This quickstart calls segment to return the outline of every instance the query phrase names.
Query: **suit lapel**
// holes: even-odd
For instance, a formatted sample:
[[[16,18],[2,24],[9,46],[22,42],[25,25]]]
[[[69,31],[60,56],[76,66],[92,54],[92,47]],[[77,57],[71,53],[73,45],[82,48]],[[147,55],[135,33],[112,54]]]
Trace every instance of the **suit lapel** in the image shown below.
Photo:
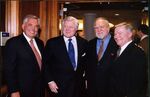
[[[34,52],[32,50],[32,49],[27,41],[23,35],[22,33],[21,35],[21,40],[25,50],[26,50],[26,53],[27,51],[30,55],[30,57],[32,57],[34,61],[35,62],[36,62],[37,65],[39,63],[37,62]],[[39,68],[38,65],[35,66],[38,68]]]
[[[21,37],[22,43],[26,51],[32,56],[34,56],[34,54],[29,44],[23,35],[22,33]]]
[[[60,57],[61,55],[63,59],[66,60],[67,64],[71,64],[69,65],[72,66],[68,53],[65,42],[63,36],[61,36],[59,40],[60,44],[59,48],[60,46],[60,50],[57,51],[61,51],[60,54],[61,54]]]
[[[93,49],[94,47],[93,51],[95,55],[96,58],[94,58],[98,60],[97,49],[97,38],[95,38],[93,45]]]
[[[37,39],[36,37],[35,39],[36,43],[41,54],[42,56],[43,50],[44,46],[43,48],[42,43],[41,45]]]
[[[94,38],[94,39],[91,44],[90,50],[89,51],[94,53],[92,53],[93,55],[92,56],[94,57],[93,60],[94,58],[96,62],[98,62],[97,51],[97,38]],[[89,56],[91,56],[90,54]]]
[[[128,56],[128,55],[130,52],[130,51],[132,48],[134,44],[132,41],[124,50],[118,58],[117,57],[118,60],[124,57],[129,57]],[[127,56],[126,55],[127,53]]]
[[[107,56],[113,52],[111,52],[112,50],[110,49],[114,49],[116,48],[111,48],[113,47],[111,46],[115,44],[113,42],[115,41],[111,38],[113,37],[111,37],[105,51],[103,57]],[[105,58],[104,57],[104,59],[105,59]]]
[[[77,62],[77,68],[78,66],[78,62],[79,64],[81,57],[80,59],[81,55],[81,48],[80,39],[79,41],[78,37],[76,37],[77,43],[77,48],[78,52],[76,53],[78,54],[77,57],[78,55],[77,59],[78,57]]]

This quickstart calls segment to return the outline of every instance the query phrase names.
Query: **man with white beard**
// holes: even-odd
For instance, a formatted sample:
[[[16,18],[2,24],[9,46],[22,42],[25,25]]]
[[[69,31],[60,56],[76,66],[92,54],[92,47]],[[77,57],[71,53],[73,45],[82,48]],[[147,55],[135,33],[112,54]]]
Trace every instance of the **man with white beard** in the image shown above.
[[[87,81],[87,85],[89,96],[90,97],[109,97],[109,88],[110,72],[110,68],[111,64],[115,59],[118,47],[116,43],[113,38],[114,37],[110,34],[110,30],[109,21],[103,17],[100,17],[96,19],[94,26],[94,28],[96,36],[94,39],[90,40],[88,44],[87,59],[87,67],[86,71]]]

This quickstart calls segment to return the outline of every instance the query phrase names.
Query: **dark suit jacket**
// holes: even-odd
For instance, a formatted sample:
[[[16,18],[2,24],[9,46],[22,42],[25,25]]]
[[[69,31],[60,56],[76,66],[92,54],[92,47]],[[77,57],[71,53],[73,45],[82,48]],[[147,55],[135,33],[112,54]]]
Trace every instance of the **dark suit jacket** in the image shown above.
[[[84,65],[86,64],[83,64],[85,55],[86,54],[85,49],[87,41],[83,39],[80,37],[76,37],[77,41],[78,53],[78,60],[77,64],[78,66],[76,71],[74,71],[73,67],[69,58],[66,46],[64,41],[63,36],[58,36],[60,37],[53,38],[48,40],[45,49],[44,59],[46,67],[45,68],[45,75],[47,83],[51,81],[55,81],[58,86],[58,95],[57,93],[56,97],[79,97],[78,95],[81,89],[81,83],[83,79]]]
[[[145,37],[144,39],[140,41],[139,45],[143,48],[147,56],[148,56],[149,48],[148,49],[149,44],[148,46],[149,37]]]
[[[21,97],[43,97],[44,90],[43,87],[44,83],[42,81],[42,72],[43,70],[40,71],[36,58],[30,46],[27,41],[23,35],[22,33],[21,35],[14,37],[8,40],[6,44],[4,58],[4,65],[5,75],[9,91],[9,93],[16,92],[14,91],[19,91],[21,95]],[[37,38],[35,38],[36,42],[41,53],[41,55],[43,55],[44,45],[42,41]]]
[[[149,36],[148,37],[146,37],[139,42],[139,45],[142,47],[146,55],[146,58],[147,58],[147,64],[146,64],[146,68],[147,68],[147,76],[149,75],[148,73],[149,73],[149,71],[150,69],[149,69],[150,67],[148,59],[149,60]],[[148,81],[148,79],[147,79],[147,83],[150,82],[150,80]],[[147,77],[148,78],[148,77]],[[147,87],[148,88],[148,87]],[[147,90],[148,90],[148,89]],[[148,94],[148,93],[147,93]]]
[[[145,54],[143,50],[137,46],[136,46],[133,42],[129,44],[122,53],[114,62],[112,65],[112,73],[111,71],[112,77],[111,82],[112,88],[112,92],[113,96],[111,97],[126,97],[124,96],[131,97],[145,97],[145,93],[146,87],[145,88],[146,82],[146,59]]]
[[[112,62],[115,58],[118,47],[116,43],[113,38],[114,37],[111,37],[107,47],[102,58],[98,63],[98,60],[96,50],[96,46],[97,38],[95,38],[90,41],[89,41],[88,45],[87,58],[87,67],[86,72],[88,87],[88,92],[90,96],[91,97],[108,97],[109,93],[109,86],[110,70],[109,71],[110,67],[110,66]]]

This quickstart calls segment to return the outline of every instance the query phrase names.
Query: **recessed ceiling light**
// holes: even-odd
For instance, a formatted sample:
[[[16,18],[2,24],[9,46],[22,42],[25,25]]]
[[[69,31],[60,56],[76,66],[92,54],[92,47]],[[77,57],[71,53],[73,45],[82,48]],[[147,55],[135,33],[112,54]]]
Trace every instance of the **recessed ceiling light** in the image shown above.
[[[116,13],[115,16],[119,16],[121,14]]]
[[[144,7],[142,11],[142,12],[147,11],[148,11],[148,7]]]
[[[70,4],[72,2],[65,2],[65,4]]]
[[[142,0],[141,3],[147,3],[147,1],[146,0]]]
[[[66,12],[67,10],[67,8],[63,8],[63,11]]]

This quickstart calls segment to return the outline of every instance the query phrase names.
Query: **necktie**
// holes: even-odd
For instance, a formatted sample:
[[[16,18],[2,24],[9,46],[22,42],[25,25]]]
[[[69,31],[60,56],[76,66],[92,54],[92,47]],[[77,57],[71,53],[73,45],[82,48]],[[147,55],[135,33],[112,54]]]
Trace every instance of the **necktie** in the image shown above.
[[[75,53],[73,45],[71,41],[72,41],[72,39],[68,39],[69,43],[68,44],[68,52],[72,65],[74,69],[76,68],[75,55]]]
[[[38,63],[40,69],[41,69],[42,61],[41,63],[41,58],[33,43],[33,40],[30,40],[30,45],[34,53]]]
[[[120,55],[120,53],[121,49],[120,47],[117,51],[117,59]]]
[[[98,52],[98,61],[100,61],[101,60],[104,47],[104,42],[105,41],[101,40],[101,44]]]

